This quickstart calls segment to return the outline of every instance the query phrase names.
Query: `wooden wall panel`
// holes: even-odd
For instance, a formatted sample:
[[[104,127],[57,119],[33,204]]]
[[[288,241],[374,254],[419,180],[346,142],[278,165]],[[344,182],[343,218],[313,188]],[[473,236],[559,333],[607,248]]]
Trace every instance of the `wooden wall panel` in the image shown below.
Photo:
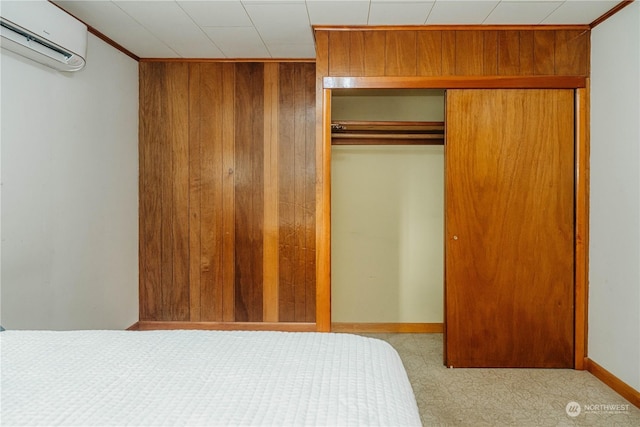
[[[279,281],[279,320],[293,322],[315,322],[315,123],[313,119],[315,112],[315,67],[308,64],[281,64],[279,80],[280,97],[279,102],[278,144],[279,157],[278,161],[279,171],[278,183],[279,187]]]
[[[439,76],[442,72],[442,31],[421,31],[417,33],[417,50],[416,54],[417,60],[417,75],[422,76]]]
[[[455,59],[456,75],[481,75],[484,71],[484,35],[480,32],[460,31],[456,31],[456,55]]]
[[[264,134],[264,95],[263,91],[264,71],[263,64],[249,63],[240,63],[236,65],[235,142],[235,212],[235,321],[247,321],[258,322],[262,321],[263,237],[263,200],[264,184],[263,180],[264,154],[263,147]]]
[[[556,29],[527,27],[516,27],[501,29],[462,29],[456,26],[451,29],[403,28],[396,30],[382,29],[367,29],[337,30],[317,29],[316,34],[327,34],[328,42],[326,49],[319,45],[317,53],[318,60],[325,55],[328,59],[328,76],[404,76],[529,76],[538,75],[561,76],[589,76],[589,29],[568,26]]]
[[[498,34],[498,75],[520,75],[520,36],[519,31],[500,31]]]
[[[562,31],[556,31],[555,38],[555,48],[556,52],[555,59],[555,72],[557,75],[572,74],[577,74],[589,67],[590,50],[589,49],[589,32],[580,30],[564,30]]]
[[[140,301],[140,319],[177,320],[189,320],[189,232],[188,199],[189,192],[188,157],[189,124],[188,119],[189,100],[188,91],[189,72],[187,64],[143,64],[140,68],[140,88],[141,108],[140,116],[140,264],[141,268],[140,293],[146,297]]]
[[[416,55],[416,50],[417,36],[415,31],[386,31],[386,38],[385,71],[385,75],[390,76],[415,76],[417,68]]]
[[[364,35],[365,57],[365,76],[385,76],[385,61],[382,59],[386,57],[386,32],[378,31],[373,32],[365,32]],[[321,45],[319,45],[319,51],[321,51]],[[319,59],[317,60],[320,62],[323,60]]]
[[[308,63],[268,63],[269,73],[265,73],[265,63],[199,62],[142,62],[140,71],[140,321],[232,322],[283,322],[278,309],[278,268],[283,260],[276,254],[265,258],[264,243],[267,236],[278,246],[282,226],[279,219],[280,193],[290,194],[293,212],[285,229],[290,231],[292,256],[285,261],[293,273],[287,283],[291,293],[292,308],[283,316],[289,322],[315,322],[315,65]],[[265,271],[275,271],[275,293],[264,293]],[[282,175],[286,169],[291,175],[271,192],[268,179]],[[280,84],[292,86],[285,103],[278,95]],[[280,142],[278,128],[291,130],[291,141]],[[282,170],[278,163],[279,153],[287,159]],[[266,223],[274,224],[269,235],[264,227]],[[265,191],[273,198],[265,200]],[[265,269],[265,263],[276,263]]]

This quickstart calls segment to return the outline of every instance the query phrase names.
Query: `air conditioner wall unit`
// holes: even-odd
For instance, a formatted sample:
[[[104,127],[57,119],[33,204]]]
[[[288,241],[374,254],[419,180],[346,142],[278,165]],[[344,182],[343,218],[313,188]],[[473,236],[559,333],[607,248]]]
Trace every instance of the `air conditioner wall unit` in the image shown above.
[[[38,1],[1,1],[0,6],[0,43],[1,47],[60,71],[78,71],[85,66],[87,43],[87,26],[48,1],[40,0]]]

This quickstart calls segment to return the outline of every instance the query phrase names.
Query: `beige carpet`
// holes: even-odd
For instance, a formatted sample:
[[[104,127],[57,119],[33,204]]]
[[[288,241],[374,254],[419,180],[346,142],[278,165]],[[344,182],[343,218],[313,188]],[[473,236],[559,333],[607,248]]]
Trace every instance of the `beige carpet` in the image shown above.
[[[442,363],[443,348],[442,334],[361,334],[385,340],[395,347],[402,359],[413,387],[424,426],[633,426],[640,426],[640,410],[634,406],[586,371],[558,369],[446,369]],[[568,416],[566,408],[571,401],[580,404],[580,413],[574,417]]]

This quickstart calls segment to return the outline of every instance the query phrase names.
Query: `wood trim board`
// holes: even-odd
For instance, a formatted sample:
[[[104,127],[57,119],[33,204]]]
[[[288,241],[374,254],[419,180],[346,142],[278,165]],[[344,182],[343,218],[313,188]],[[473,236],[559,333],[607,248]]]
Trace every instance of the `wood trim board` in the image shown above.
[[[630,402],[636,407],[640,408],[640,392],[621,380],[610,372],[594,361],[588,358],[585,361],[586,368],[589,372],[612,389]]]
[[[130,329],[143,331],[148,330],[176,330],[180,329],[189,330],[235,330],[270,331],[303,332],[312,332],[316,331],[316,323],[292,322],[193,322],[187,321],[183,322],[175,321],[141,321],[137,323],[137,329]]]
[[[443,323],[363,323],[341,322],[334,322],[331,326],[331,332],[352,333],[443,333]]]
[[[544,89],[585,88],[587,78],[579,76],[531,76],[527,77],[511,76],[486,76],[470,77],[451,76],[447,77],[323,77],[323,89],[350,89],[354,88],[367,89],[383,88],[388,89],[503,89],[513,88]]]

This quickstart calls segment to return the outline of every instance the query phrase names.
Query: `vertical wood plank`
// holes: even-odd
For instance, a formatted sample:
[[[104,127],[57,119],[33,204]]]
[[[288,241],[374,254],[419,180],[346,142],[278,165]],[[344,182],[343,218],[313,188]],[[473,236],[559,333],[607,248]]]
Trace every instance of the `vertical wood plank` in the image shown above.
[[[293,166],[294,176],[294,230],[294,280],[293,284],[294,290],[294,321],[304,321],[306,310],[306,279],[305,256],[306,252],[305,239],[305,197],[306,155],[305,151],[306,147],[305,140],[306,134],[305,129],[306,114],[304,78],[303,69],[295,63],[293,69],[294,95],[293,99],[294,111],[293,121],[294,133],[294,162]]]
[[[384,59],[386,56],[386,31],[366,31],[364,34],[365,58],[364,56],[365,70],[365,76],[385,76],[385,63]],[[317,99],[322,100],[321,96],[317,95]]]
[[[555,71],[555,31],[550,31],[548,30],[544,31],[535,31],[533,36],[534,42],[534,75],[554,75]]]
[[[295,239],[295,171],[294,167],[295,159],[295,111],[294,98],[295,92],[294,77],[294,68],[292,64],[287,64],[282,67],[280,75],[280,95],[279,104],[280,120],[278,141],[279,147],[279,189],[278,193],[279,211],[279,229],[280,233],[279,250],[279,268],[280,272],[279,281],[279,321],[291,322],[295,320]]]
[[[534,31],[520,31],[520,63],[519,74],[523,76],[530,76],[534,75],[534,44],[533,35]]]
[[[425,30],[417,32],[417,75],[422,76],[439,76],[442,72],[442,31],[431,31]]]
[[[315,119],[315,88],[314,84],[315,74],[315,64],[303,64],[304,76],[304,83],[305,137],[305,173],[304,177],[305,187],[305,256],[304,260],[305,268],[306,300],[305,314],[301,321],[314,323],[316,318],[316,236],[315,232],[316,222],[316,196],[315,192],[316,174],[315,143],[316,134]]]
[[[173,95],[169,101],[169,106],[172,116],[172,132],[171,139],[173,143],[172,154],[168,157],[172,157],[173,200],[172,204],[173,216],[171,233],[172,239],[173,267],[172,305],[173,309],[172,320],[189,320],[190,316],[189,279],[190,264],[189,259],[189,63],[173,64],[171,68],[175,68],[176,78],[172,78],[168,86]]]
[[[456,45],[456,31],[442,31],[442,76],[450,76],[455,75]]]
[[[576,245],[575,252],[575,343],[574,369],[585,370],[585,359],[587,355],[588,292],[589,238],[589,180],[590,172],[589,157],[590,140],[589,91],[590,85],[588,80],[585,88],[576,90],[576,104],[575,120],[576,138],[575,171],[576,177],[575,188],[576,200],[575,241]]]
[[[481,31],[455,31],[456,41],[456,49],[455,66],[456,70],[455,74],[461,76],[473,76],[482,75],[484,71],[484,37]]]
[[[201,64],[196,63],[189,66],[189,122],[189,179],[190,183],[189,194],[189,250],[190,270],[189,274],[190,294],[190,321],[196,322],[201,320],[200,276],[201,272],[201,230],[200,226],[201,178],[201,166],[200,162],[201,146],[200,126],[202,121],[201,110],[200,72]]]
[[[350,54],[349,65],[350,69],[349,74],[351,76],[365,76],[365,43],[364,32],[360,31],[350,32]]]
[[[236,63],[235,142],[235,264],[235,321],[263,321],[263,203],[264,185],[263,181],[264,159],[264,63]]]
[[[139,160],[140,168],[139,187],[140,211],[139,215],[140,261],[139,297],[140,320],[155,320],[161,317],[162,303],[161,260],[161,182],[161,153],[159,142],[163,140],[162,129],[157,123],[164,123],[162,111],[163,97],[163,92],[158,90],[164,82],[164,63],[141,63],[139,69],[140,111],[139,115],[140,127]]]
[[[330,110],[330,96],[326,96],[327,91],[323,88],[322,78],[328,74],[328,35],[326,31],[316,31],[316,47],[317,55],[316,62],[315,135],[314,142],[316,171],[315,176],[315,195],[316,217],[315,233],[316,241],[316,264],[315,268],[316,286],[316,331],[321,332],[327,332],[331,330],[331,293],[330,270],[330,228],[330,216],[330,189],[324,183],[330,183],[330,136],[327,130],[330,123],[330,115],[325,113]],[[369,53],[368,43],[372,43],[368,31],[365,35],[365,74],[376,71],[368,67]]]
[[[483,63],[483,74],[487,76],[494,76],[498,74],[498,31],[483,31],[484,40],[483,55],[484,56]]]
[[[202,101],[200,105],[200,135],[201,195],[200,214],[201,246],[200,267],[201,271],[200,284],[200,299],[201,303],[200,314],[202,321],[222,321],[222,271],[224,263],[223,252],[223,169],[222,165],[224,137],[222,131],[224,124],[223,110],[224,112],[222,77],[222,65],[218,63],[204,63],[199,66],[201,70],[199,90]]]
[[[416,59],[417,47],[417,36],[416,31],[386,31],[386,45],[385,66],[386,76],[415,76],[417,72],[417,63]]]
[[[498,38],[498,75],[503,75],[512,76],[519,75],[520,71],[520,35],[519,31],[510,31],[500,31]]]
[[[589,57],[589,32],[582,30],[557,30],[555,33],[555,55],[556,59],[555,66],[555,75],[577,75],[584,76],[588,75]]]
[[[317,200],[316,205],[316,222],[316,248],[317,252],[316,261],[316,281],[316,329],[320,332],[329,332],[331,328],[331,254],[330,249],[331,227],[331,139],[330,132],[331,90],[322,89],[321,94],[321,100],[316,102],[320,105],[321,111],[317,116],[319,131],[317,137],[316,153],[317,157],[316,163],[318,170],[317,177],[319,177],[316,193]]]
[[[222,158],[222,274],[222,321],[227,322],[235,322],[235,192],[235,97],[235,63],[223,63],[222,68],[221,82],[222,88]]]
[[[265,322],[277,322],[279,317],[278,313],[279,261],[278,249],[279,244],[278,223],[278,165],[279,93],[279,68],[286,66],[285,64],[267,63],[264,66],[264,136],[265,140],[264,149],[264,244],[263,263],[264,289],[263,300],[263,317]]]
[[[349,58],[350,54],[350,36],[349,32],[343,31],[332,31],[328,33],[328,54],[329,76],[348,76],[350,64]]]

